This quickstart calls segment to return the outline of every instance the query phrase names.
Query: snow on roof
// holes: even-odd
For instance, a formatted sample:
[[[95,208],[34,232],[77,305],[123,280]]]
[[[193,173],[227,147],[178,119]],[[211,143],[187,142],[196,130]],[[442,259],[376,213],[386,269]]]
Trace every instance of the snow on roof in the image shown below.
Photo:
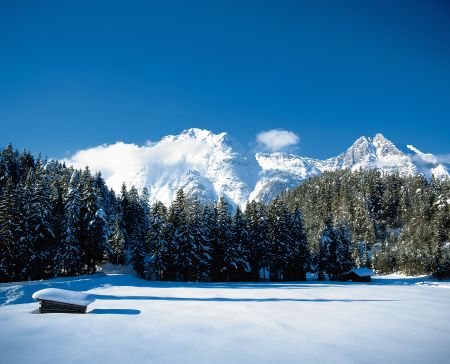
[[[36,300],[44,300],[83,306],[86,306],[95,301],[95,298],[91,295],[82,292],[78,292],[60,289],[54,288],[48,288],[35,292],[31,297]]]
[[[345,273],[348,273],[353,272],[359,276],[361,277],[368,276],[373,276],[374,274],[373,270],[368,268],[354,268],[349,271]]]

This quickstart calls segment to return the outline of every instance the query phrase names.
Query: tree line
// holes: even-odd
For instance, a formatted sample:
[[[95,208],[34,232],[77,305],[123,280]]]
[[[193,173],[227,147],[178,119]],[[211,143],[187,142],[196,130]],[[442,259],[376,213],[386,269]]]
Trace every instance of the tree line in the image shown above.
[[[223,196],[215,203],[206,203],[179,190],[172,204],[168,207],[159,202],[150,205],[148,191],[124,187],[118,194],[108,189],[100,173],[92,174],[88,169],[78,170],[56,161],[33,157],[28,151],[19,152],[9,145],[0,152],[0,281],[29,280],[94,273],[101,263],[132,264],[140,276],[160,280],[210,281],[305,280],[307,272],[317,273],[318,279],[338,279],[339,275],[353,267],[372,267],[381,273],[397,271],[413,274],[433,274],[441,278],[450,275],[449,217],[450,185],[448,181],[428,180],[419,176],[403,178],[397,175],[384,175],[375,171],[350,172],[346,171],[331,172],[306,181],[296,189],[283,194],[267,205],[251,200],[243,211],[239,208],[233,209]]]

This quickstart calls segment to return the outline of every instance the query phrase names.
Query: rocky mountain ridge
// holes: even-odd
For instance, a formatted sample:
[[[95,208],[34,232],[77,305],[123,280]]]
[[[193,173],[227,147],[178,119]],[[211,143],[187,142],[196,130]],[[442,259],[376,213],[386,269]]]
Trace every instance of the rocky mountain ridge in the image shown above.
[[[326,171],[349,169],[353,171],[361,169],[375,169],[388,173],[398,172],[402,176],[422,174],[429,178],[433,175],[438,178],[449,178],[448,167],[438,162],[438,158],[430,154],[423,153],[413,146],[408,146],[409,154],[403,152],[381,134],[376,134],[373,138],[364,136],[357,139],[350,148],[338,156],[322,160],[280,152],[270,153],[253,153],[226,133],[215,134],[207,130],[192,128],[184,131],[178,135],[172,135],[162,138],[159,142],[140,147],[132,145],[134,160],[125,163],[127,167],[120,170],[107,170],[104,174],[109,185],[117,190],[123,181],[129,186],[133,185],[140,189],[147,188],[152,201],[160,200],[167,205],[172,201],[178,189],[183,188],[186,194],[191,196],[196,195],[202,200],[213,201],[223,196],[233,205],[243,206],[248,201],[253,199],[268,202],[284,190],[294,188],[307,178],[319,175]],[[111,146],[104,146],[101,152],[108,156],[109,151],[117,147],[118,143]],[[103,172],[100,165],[90,166]],[[123,142],[120,147],[125,148]]]

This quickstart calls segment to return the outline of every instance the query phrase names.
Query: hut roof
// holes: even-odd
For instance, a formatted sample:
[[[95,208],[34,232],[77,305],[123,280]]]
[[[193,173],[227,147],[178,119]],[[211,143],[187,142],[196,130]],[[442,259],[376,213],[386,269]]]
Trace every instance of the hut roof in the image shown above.
[[[86,306],[95,301],[95,298],[91,295],[82,292],[78,292],[60,289],[54,288],[48,288],[35,292],[31,297],[36,300],[40,300],[51,301],[69,304],[75,305]]]
[[[349,271],[344,273],[345,274],[347,274],[353,272],[359,276],[360,277],[373,276],[374,274],[373,270],[368,268],[354,268]]]

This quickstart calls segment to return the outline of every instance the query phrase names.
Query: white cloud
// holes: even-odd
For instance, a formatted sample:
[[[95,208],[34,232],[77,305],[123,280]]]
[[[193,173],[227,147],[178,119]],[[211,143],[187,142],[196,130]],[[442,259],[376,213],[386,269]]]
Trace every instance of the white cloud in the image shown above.
[[[433,154],[428,153],[424,153],[419,150],[413,146],[411,145],[407,145],[407,148],[414,152],[416,154],[409,155],[411,159],[413,159],[416,163],[423,164],[443,164],[445,165],[450,164],[450,154],[433,155]]]
[[[272,152],[279,151],[290,146],[298,145],[300,138],[294,132],[290,131],[283,130],[277,129],[267,131],[263,131],[257,134],[256,138],[257,142],[264,146]]]
[[[179,140],[174,143],[147,143],[143,146],[119,142],[109,145],[103,145],[78,151],[63,161],[68,165],[81,169],[88,165],[93,172],[100,171],[110,187],[119,192],[123,181],[129,186],[133,185],[139,189],[155,183],[154,179],[161,174],[169,174],[180,175],[191,169],[201,169],[204,161],[205,155],[208,151],[206,145],[190,139]]]

